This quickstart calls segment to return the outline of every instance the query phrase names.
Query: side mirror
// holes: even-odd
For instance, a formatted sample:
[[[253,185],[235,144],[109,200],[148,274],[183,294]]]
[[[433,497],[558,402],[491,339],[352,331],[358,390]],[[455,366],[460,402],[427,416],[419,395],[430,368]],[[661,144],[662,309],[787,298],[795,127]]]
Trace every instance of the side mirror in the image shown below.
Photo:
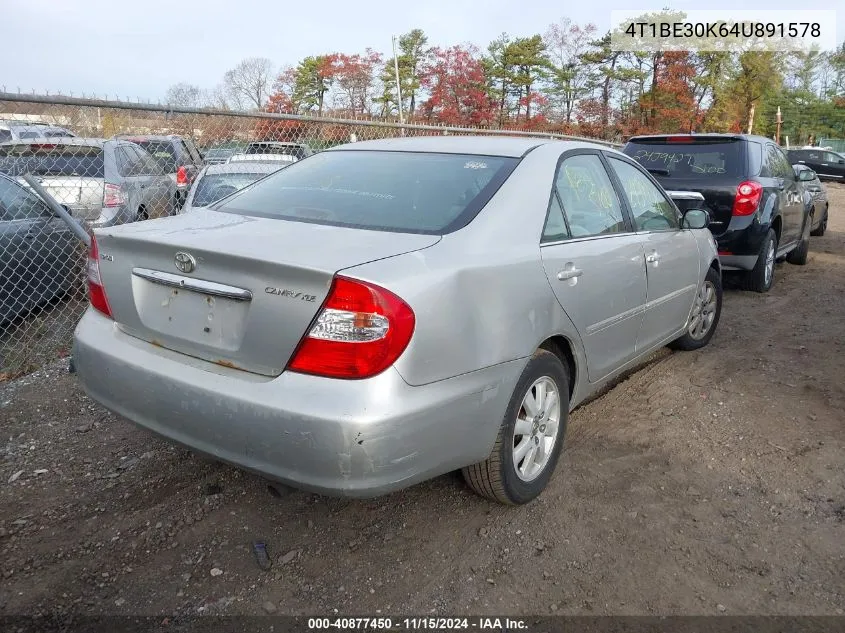
[[[67,215],[73,216],[73,214],[72,210],[69,206],[62,204],[62,208],[69,214]]]
[[[682,228],[687,229],[703,229],[708,227],[710,221],[709,214],[704,209],[689,209],[684,213],[682,223]]]
[[[840,159],[839,161],[838,159],[838,164],[845,164],[845,159]]]

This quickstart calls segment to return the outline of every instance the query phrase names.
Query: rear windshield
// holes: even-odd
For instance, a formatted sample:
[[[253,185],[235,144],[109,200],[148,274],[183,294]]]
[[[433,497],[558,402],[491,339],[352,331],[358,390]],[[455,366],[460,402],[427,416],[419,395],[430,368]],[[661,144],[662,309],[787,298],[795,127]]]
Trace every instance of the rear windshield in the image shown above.
[[[320,153],[283,169],[219,204],[216,210],[265,217],[368,229],[413,233],[442,234],[457,230],[471,221],[518,164],[517,158],[448,154],[344,150]]]
[[[19,176],[26,173],[47,176],[72,176],[98,178],[104,178],[104,152],[100,147],[49,145],[51,146],[13,145],[0,148],[0,171],[13,176]]]
[[[267,175],[267,172],[261,173],[239,173],[206,175],[198,181],[196,190],[191,204],[196,207],[207,206],[237,191]]]
[[[744,173],[743,156],[741,152],[741,143],[737,141],[717,142],[698,142],[684,143],[660,141],[646,142],[630,142],[624,147],[623,152],[636,160],[646,169],[658,177],[665,177],[683,179],[711,178],[715,175],[735,177],[742,177]]]
[[[304,148],[299,146],[268,143],[253,143],[248,146],[245,152],[247,154],[275,154],[290,155],[295,157],[301,159],[306,157],[306,152]]]
[[[166,173],[175,172],[177,165],[177,160],[176,151],[172,143],[167,141],[139,140],[134,142],[147,150]]]

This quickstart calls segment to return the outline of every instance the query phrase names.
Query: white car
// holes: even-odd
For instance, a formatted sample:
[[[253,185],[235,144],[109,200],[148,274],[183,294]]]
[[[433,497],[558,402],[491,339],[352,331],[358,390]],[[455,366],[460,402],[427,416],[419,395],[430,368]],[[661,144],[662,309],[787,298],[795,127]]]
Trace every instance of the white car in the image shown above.
[[[233,163],[216,164],[207,166],[198,174],[189,192],[181,212],[183,213],[200,208],[206,207],[268,175],[290,164],[290,161],[273,162],[269,161],[237,161]]]

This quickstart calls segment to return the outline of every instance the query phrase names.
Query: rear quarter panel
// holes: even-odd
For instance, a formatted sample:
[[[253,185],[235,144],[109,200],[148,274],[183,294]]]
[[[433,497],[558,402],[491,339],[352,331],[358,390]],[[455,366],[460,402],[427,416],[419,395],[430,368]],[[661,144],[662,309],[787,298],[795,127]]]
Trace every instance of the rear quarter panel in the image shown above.
[[[408,302],[416,316],[416,327],[412,342],[394,366],[410,385],[422,385],[517,359],[527,359],[547,337],[562,335],[571,342],[578,376],[586,376],[581,342],[577,332],[555,297],[541,263],[539,243],[548,205],[557,158],[564,149],[553,142],[532,151],[489,203],[467,227],[446,236],[435,245],[426,249],[348,269],[343,273],[387,287]]]

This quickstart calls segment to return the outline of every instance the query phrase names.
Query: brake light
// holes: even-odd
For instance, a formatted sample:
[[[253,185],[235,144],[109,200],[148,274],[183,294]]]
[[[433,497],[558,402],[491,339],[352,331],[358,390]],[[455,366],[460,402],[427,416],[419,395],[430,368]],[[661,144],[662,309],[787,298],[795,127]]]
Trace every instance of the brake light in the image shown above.
[[[95,236],[92,233],[87,264],[87,275],[90,304],[99,311],[110,318],[113,318],[109,304],[101,278],[99,266],[99,255],[98,248]]]
[[[408,345],[415,327],[415,316],[411,308],[400,298],[386,289],[369,283],[342,277],[335,277],[327,298],[315,323],[300,344],[288,366],[291,371],[328,377],[351,379],[367,378],[381,373],[396,361]]]
[[[57,145],[53,144],[32,144],[30,148],[34,151],[45,150],[52,150],[57,148]]]
[[[677,135],[673,136],[670,136],[666,138],[667,143],[687,143],[692,141],[692,136],[688,135]]]
[[[104,189],[104,197],[103,206],[108,208],[111,207],[118,207],[123,206],[126,202],[126,197],[125,193],[120,185],[106,183]]]
[[[179,166],[177,170],[176,177],[176,185],[187,185],[188,183],[187,172],[185,166]]]
[[[732,212],[733,216],[747,216],[753,214],[758,208],[762,195],[763,188],[759,183],[752,181],[745,181],[738,185]]]

